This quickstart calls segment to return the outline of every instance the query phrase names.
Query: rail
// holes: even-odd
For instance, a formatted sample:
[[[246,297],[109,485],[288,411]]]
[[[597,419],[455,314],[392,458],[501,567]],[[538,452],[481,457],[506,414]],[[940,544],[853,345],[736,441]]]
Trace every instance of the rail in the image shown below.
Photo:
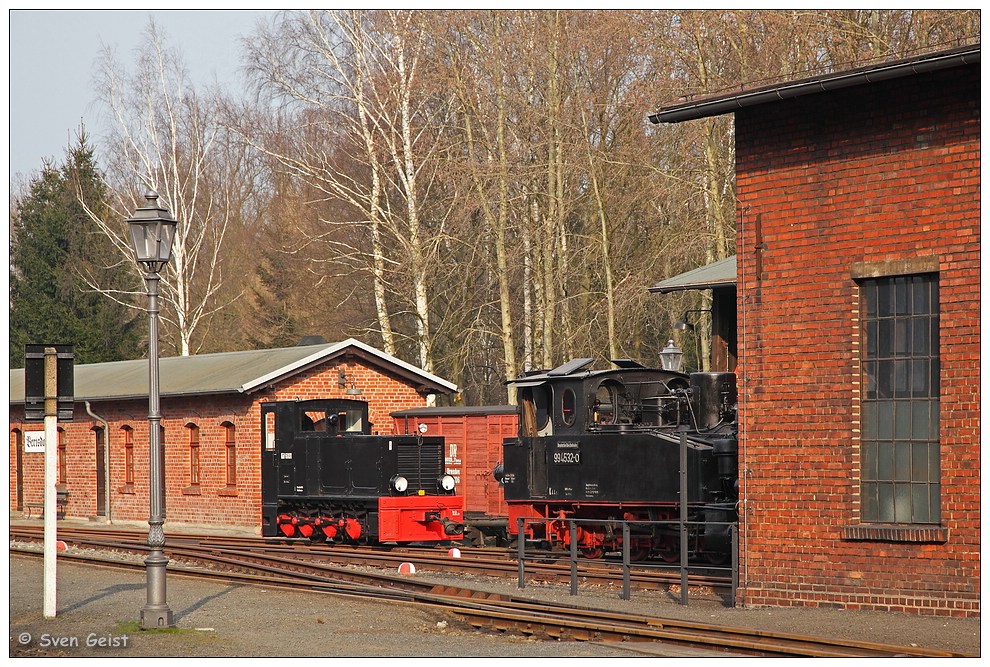
[[[540,639],[566,639],[580,641],[635,642],[650,641],[742,655],[794,657],[979,657],[951,651],[844,639],[824,638],[737,627],[716,625],[600,609],[571,607],[563,604],[504,595],[459,587],[420,582],[404,577],[350,571],[284,556],[270,556],[252,551],[219,551],[211,546],[197,547],[192,544],[179,550],[183,560],[202,562],[202,566],[194,567],[170,564],[171,575],[225,580],[274,588],[386,601],[392,604],[415,604],[458,616],[474,627],[514,632]],[[89,555],[62,554],[62,559],[141,571],[145,566],[137,559],[127,561]],[[11,546],[11,553],[40,558],[43,553]]]

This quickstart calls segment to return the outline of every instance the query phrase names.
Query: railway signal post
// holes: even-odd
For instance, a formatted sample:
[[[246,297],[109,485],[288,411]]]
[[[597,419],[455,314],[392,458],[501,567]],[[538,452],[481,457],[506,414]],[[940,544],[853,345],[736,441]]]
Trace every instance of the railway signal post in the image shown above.
[[[25,422],[43,421],[45,443],[43,513],[44,520],[43,617],[49,619],[56,617],[57,605],[56,595],[58,494],[57,490],[58,420],[71,421],[73,414],[73,366],[74,354],[72,345],[43,345],[29,344],[25,349]]]

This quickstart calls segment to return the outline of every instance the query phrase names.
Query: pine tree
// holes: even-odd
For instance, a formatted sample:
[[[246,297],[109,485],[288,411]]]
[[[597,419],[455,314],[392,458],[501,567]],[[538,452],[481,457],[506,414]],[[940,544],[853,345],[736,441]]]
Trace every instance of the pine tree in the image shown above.
[[[94,228],[79,200],[80,195],[91,208],[103,208],[108,189],[96,165],[94,154],[83,131],[76,145],[70,148],[62,165],[45,163],[39,176],[31,181],[27,195],[17,202],[11,219],[9,351],[11,368],[23,366],[24,345],[28,343],[74,344],[76,363],[92,363],[134,358],[142,355],[140,313],[88,289],[83,275],[99,274],[110,282],[123,287],[131,279],[125,269],[104,269],[101,260],[114,254],[106,238]]]
[[[301,322],[294,312],[290,291],[292,283],[289,274],[288,262],[276,251],[261,251],[262,259],[256,270],[259,286],[254,288],[255,305],[252,309],[252,320],[259,323],[259,335],[249,335],[249,341],[252,346],[258,348],[272,348],[296,345],[300,337]]]

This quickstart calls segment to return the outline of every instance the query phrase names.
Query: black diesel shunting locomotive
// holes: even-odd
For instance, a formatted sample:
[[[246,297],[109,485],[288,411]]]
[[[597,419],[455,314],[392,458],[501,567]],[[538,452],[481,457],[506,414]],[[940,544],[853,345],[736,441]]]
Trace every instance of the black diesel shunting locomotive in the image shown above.
[[[617,369],[590,371],[591,359],[577,359],[546,373],[510,381],[518,390],[519,438],[503,442],[503,463],[495,470],[509,507],[509,531],[517,534],[518,518],[537,519],[525,522],[526,539],[547,543],[551,548],[566,548],[570,543],[570,519],[576,519],[578,547],[588,558],[622,549],[621,520],[633,522],[630,549],[633,559],[676,558],[680,551],[678,520],[680,513],[680,446],[682,434],[686,440],[690,551],[693,557],[723,563],[730,551],[729,525],[737,520],[738,474],[735,376],[731,373],[682,373],[646,368],[628,360],[613,362]]]
[[[424,542],[462,539],[463,530],[463,497],[456,495],[454,478],[444,472],[444,438],[424,435],[372,435],[367,402],[344,399],[322,399],[303,401],[281,401],[262,404],[262,531],[265,536],[299,537],[349,543],[382,542]]]

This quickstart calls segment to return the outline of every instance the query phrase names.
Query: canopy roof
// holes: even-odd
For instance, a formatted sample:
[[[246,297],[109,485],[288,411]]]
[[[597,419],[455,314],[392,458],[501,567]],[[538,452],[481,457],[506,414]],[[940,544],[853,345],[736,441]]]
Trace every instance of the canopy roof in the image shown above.
[[[676,291],[706,289],[735,286],[737,265],[735,255],[724,259],[686,272],[659,282],[649,288],[650,292],[666,293]]]

